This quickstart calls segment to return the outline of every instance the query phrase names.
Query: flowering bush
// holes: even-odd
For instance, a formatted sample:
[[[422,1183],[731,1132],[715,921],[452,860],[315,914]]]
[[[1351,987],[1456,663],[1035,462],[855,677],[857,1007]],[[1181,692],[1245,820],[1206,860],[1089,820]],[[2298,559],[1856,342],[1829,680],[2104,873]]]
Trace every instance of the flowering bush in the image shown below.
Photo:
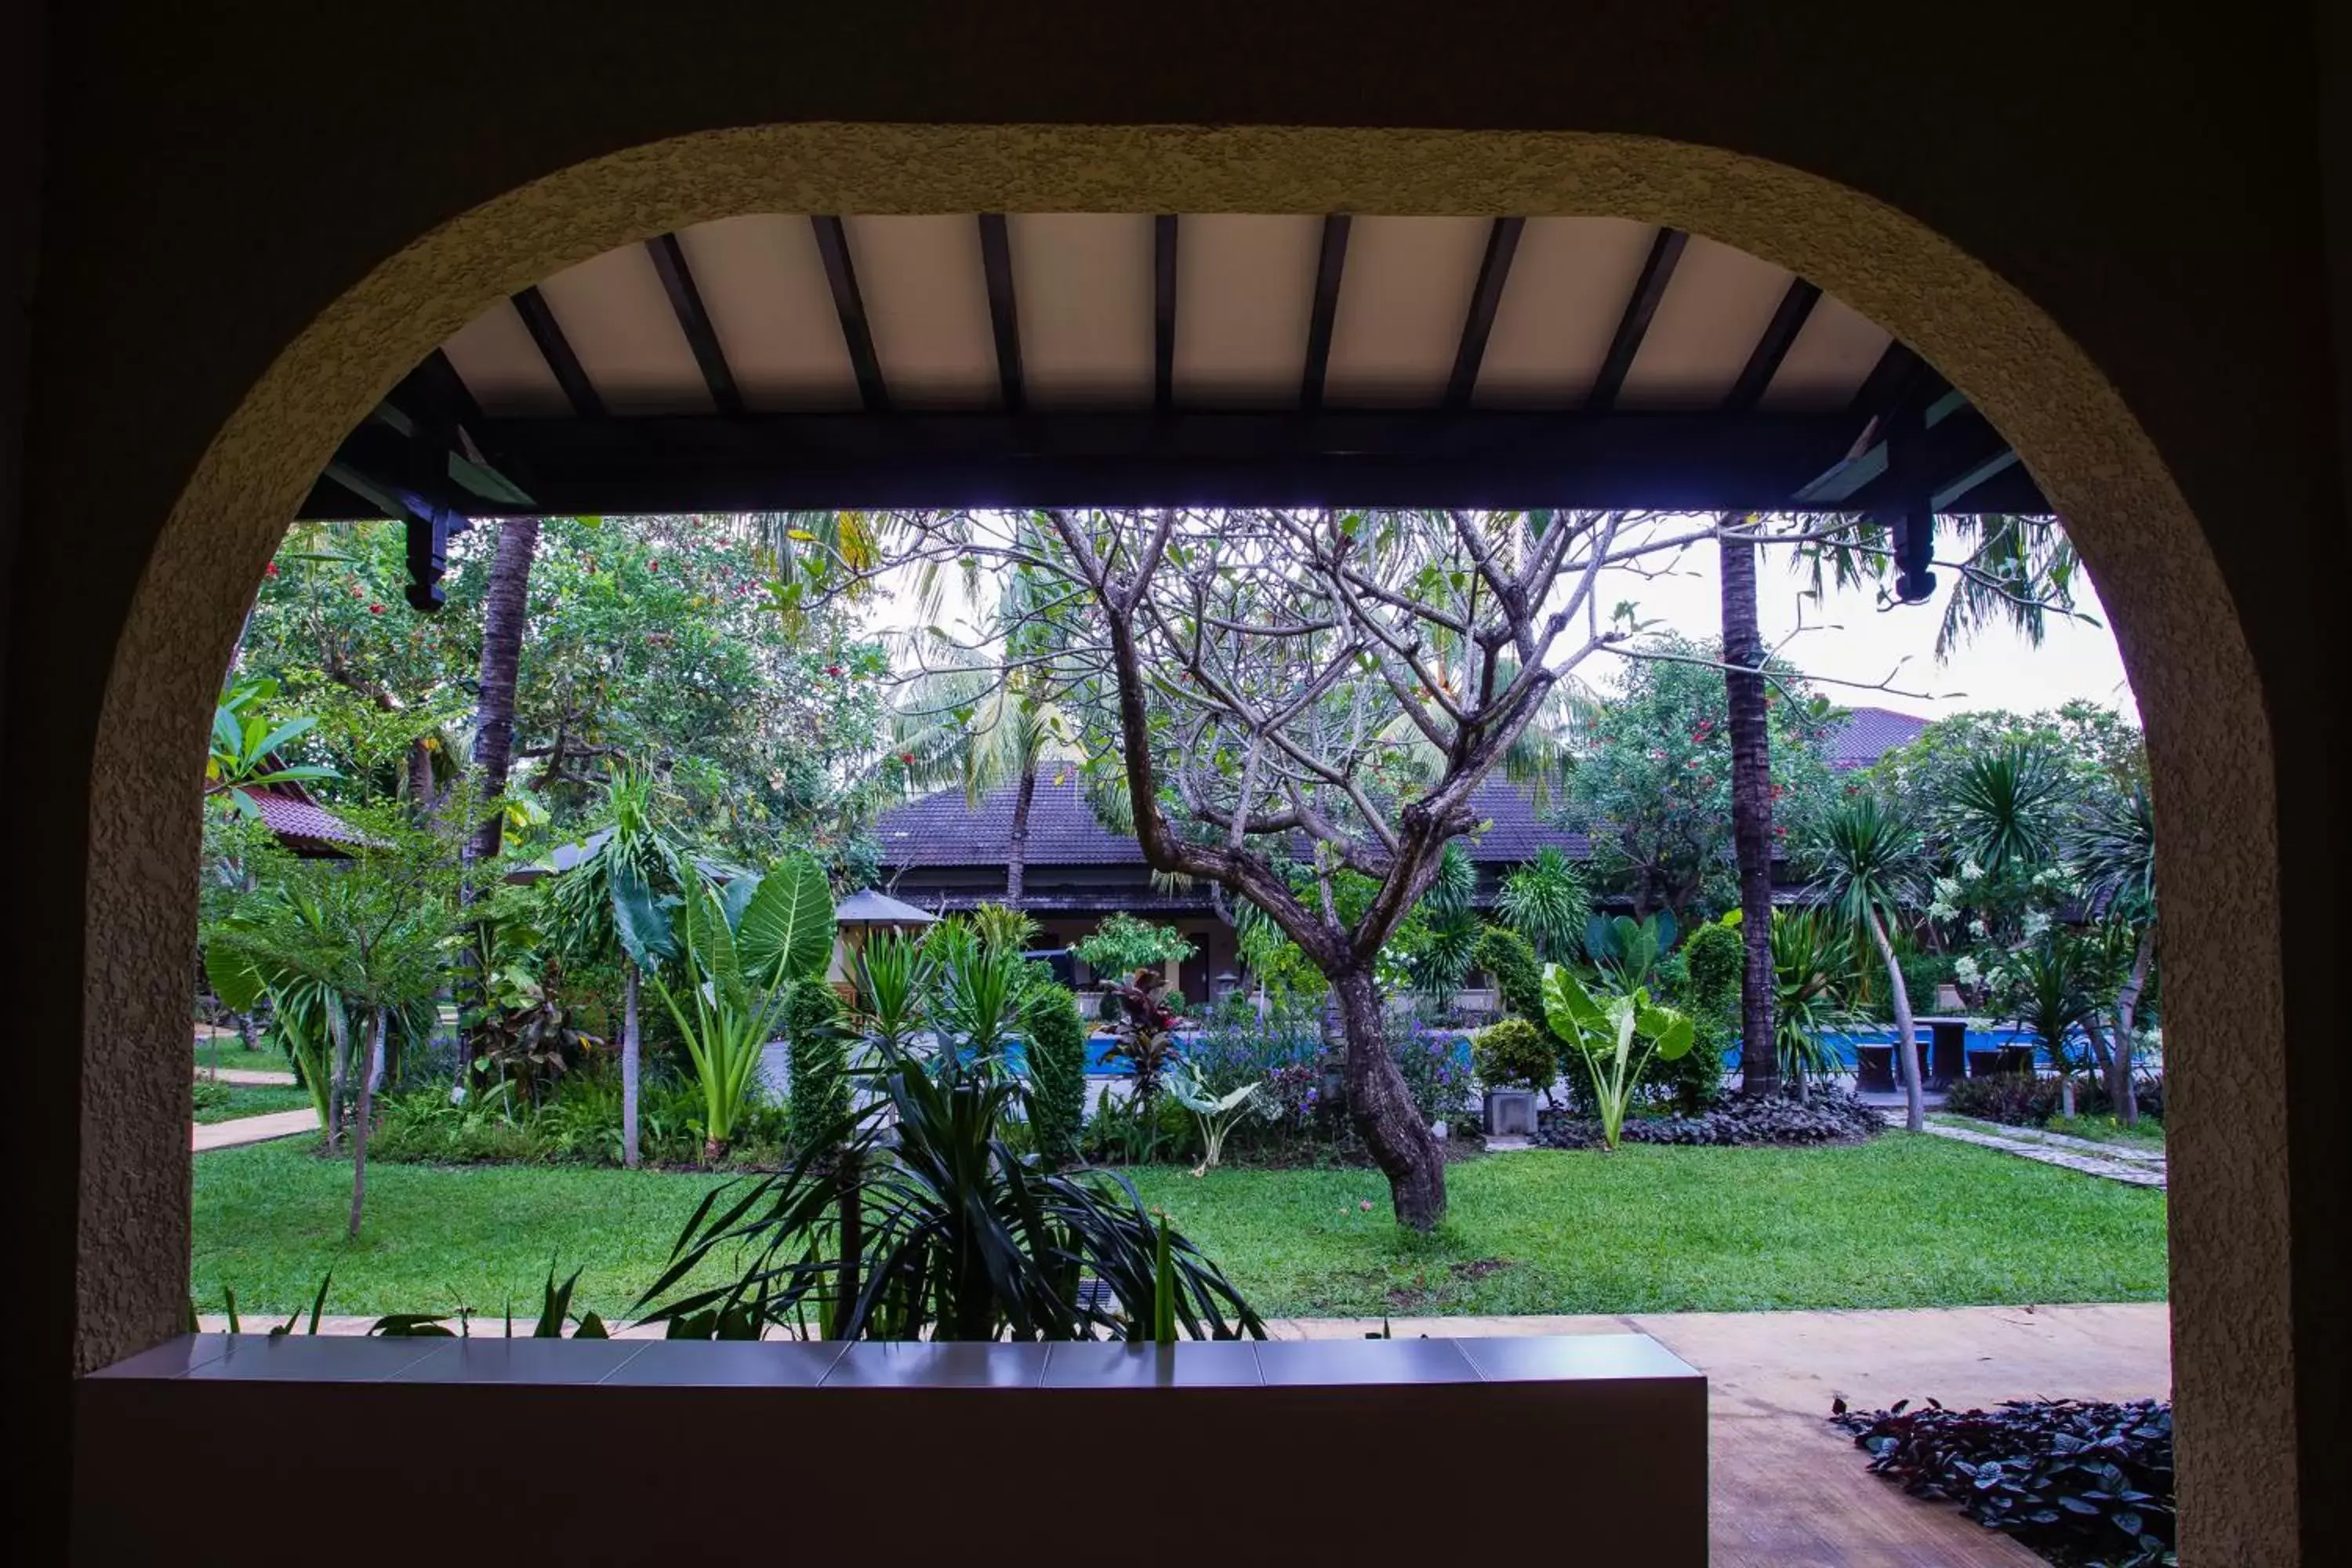
[[[1433,1033],[1416,1026],[1391,1040],[1391,1049],[1419,1113],[1427,1123],[1461,1121],[1474,1086],[1468,1041],[1459,1035]]]

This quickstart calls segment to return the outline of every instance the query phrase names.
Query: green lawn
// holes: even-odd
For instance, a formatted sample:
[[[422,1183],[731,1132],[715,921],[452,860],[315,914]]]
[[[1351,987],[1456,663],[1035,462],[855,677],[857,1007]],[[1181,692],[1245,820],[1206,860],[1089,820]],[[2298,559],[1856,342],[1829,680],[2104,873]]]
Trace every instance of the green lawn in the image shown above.
[[[311,1108],[312,1102],[308,1092],[298,1086],[262,1086],[203,1082],[200,1079],[197,1088],[198,1102],[194,1111],[194,1121],[201,1125],[287,1110]]]
[[[1370,1171],[1218,1171],[1198,1180],[1172,1167],[1136,1174],[1146,1202],[1166,1206],[1268,1316],[1405,1313],[1570,1313],[2158,1300],[2166,1291],[2164,1196],[1933,1137],[1890,1136],[1853,1148],[1743,1150],[1628,1147],[1614,1154],[1533,1152],[1488,1157],[1450,1171],[1452,1217],[1429,1238],[1402,1234],[1388,1218],[1384,1183]],[[207,1310],[228,1283],[248,1311],[286,1311],[308,1302],[325,1267],[337,1266],[329,1311],[372,1313],[534,1302],[551,1257],[564,1273],[582,1267],[581,1307],[618,1313],[654,1275],[688,1212],[717,1178],[572,1168],[371,1166],[368,1224],[355,1247],[341,1246],[349,1169],[281,1142],[203,1154],[195,1162],[194,1293]]]

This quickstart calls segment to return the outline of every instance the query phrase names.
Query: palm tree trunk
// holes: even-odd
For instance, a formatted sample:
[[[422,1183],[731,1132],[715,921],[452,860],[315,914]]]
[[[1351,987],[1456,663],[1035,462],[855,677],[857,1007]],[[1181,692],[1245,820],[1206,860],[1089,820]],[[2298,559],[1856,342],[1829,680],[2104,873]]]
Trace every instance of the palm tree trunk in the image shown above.
[[[621,1059],[622,1069],[624,1167],[635,1170],[640,1163],[639,1121],[641,1031],[640,1027],[640,973],[635,960],[623,954],[625,1006]]]
[[[1016,790],[1009,839],[1006,880],[1006,900],[1008,907],[1019,909],[1025,892],[1025,865],[1032,810],[1036,784],[1034,763],[1024,767]]]
[[[353,1131],[353,1182],[348,1234],[355,1239],[360,1233],[365,1192],[366,1162],[373,1111],[373,1073],[362,1073]],[[374,1011],[371,1023],[368,1054],[372,1059],[381,1048],[386,1027],[386,1013],[381,1006]]]
[[[1907,987],[1888,934],[1874,908],[1864,910],[1871,935],[1887,969],[1895,1023],[1895,1050],[1906,1097],[1906,1130],[1916,1133],[1924,1131],[1924,1105],[1916,1029]]]
[[[2111,1100],[2115,1115],[2123,1125],[2136,1125],[2137,1117],[2136,1087],[2133,1077],[2131,1053],[2137,1010],[2152,964],[2157,927],[2152,918],[2141,932],[2128,979],[2116,996],[2115,1006],[2116,1034],[2111,1068]]]
[[[468,861],[494,858],[501,847],[503,814],[499,808],[511,766],[520,653],[527,625],[529,580],[540,530],[539,519],[526,517],[503,520],[484,603],[484,637],[478,672],[478,724],[472,759],[479,777],[478,817],[467,842]]]
[[[1740,890],[1745,951],[1742,986],[1742,1089],[1749,1099],[1769,1095],[1779,1089],[1779,1064],[1774,1014],[1775,973],[1771,950],[1772,815],[1769,737],[1757,598],[1755,545],[1751,541],[1718,533],[1721,571],[1721,635],[1730,741],[1732,826]]]

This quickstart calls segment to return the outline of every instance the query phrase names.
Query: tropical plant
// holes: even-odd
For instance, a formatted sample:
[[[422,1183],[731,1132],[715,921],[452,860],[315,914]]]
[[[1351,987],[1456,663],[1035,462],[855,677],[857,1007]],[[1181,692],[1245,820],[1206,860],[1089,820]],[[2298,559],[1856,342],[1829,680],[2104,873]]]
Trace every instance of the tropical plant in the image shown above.
[[[2075,1063],[2067,1041],[2076,1028],[2095,1018],[2099,973],[2093,949],[2084,939],[2053,924],[2011,953],[1986,977],[1991,998],[2000,1013],[2038,1036],[2061,1082],[2065,1115],[2073,1115]]]
[[[1627,916],[1591,916],[1586,923],[1585,944],[1593,963],[1612,977],[1622,990],[1650,983],[1661,960],[1673,949],[1679,931],[1673,913],[1661,910],[1638,921]]]
[[[1774,1042],[1779,1078],[1804,1099],[1812,1084],[1834,1076],[1841,1062],[1826,1045],[1825,1037],[1847,1021],[1843,982],[1851,966],[1851,943],[1832,921],[1815,911],[1775,909],[1771,919],[1770,947],[1774,975]],[[1727,915],[1727,923],[1736,926],[1740,922]]]
[[[1100,975],[1121,975],[1144,967],[1189,959],[1196,951],[1194,944],[1171,927],[1154,925],[1121,911],[1106,917],[1092,933],[1073,945],[1071,952]]]
[[[996,1058],[1015,1032],[1019,1008],[1033,978],[1019,946],[997,946],[960,921],[950,921],[934,929],[927,944],[939,952],[938,994],[931,1006],[931,1022],[940,1037],[943,1053],[959,1052],[969,1058]]]
[[[670,1323],[672,1335],[709,1335],[725,1323],[822,1327],[830,1338],[958,1341],[1157,1338],[1160,1300],[1175,1329],[1192,1338],[1264,1337],[1264,1323],[1193,1243],[1171,1232],[1160,1268],[1161,1226],[1122,1179],[1103,1173],[1048,1173],[1013,1152],[1001,1130],[1022,1099],[1018,1082],[990,1063],[936,1072],[884,1047],[874,1101],[825,1143],[853,1152],[850,1161],[803,1157],[745,1187],[712,1191],[690,1215],[667,1268],[638,1303],[648,1307],[721,1256],[743,1258],[737,1278],[663,1301],[645,1320]]]
[[[2052,861],[2059,847],[2065,778],[2054,757],[2039,746],[2019,744],[1969,759],[1954,783],[1952,796],[1946,805],[1944,831],[1955,858],[1976,864],[1988,875],[2030,870]]]
[[[2127,1126],[2137,1121],[2136,1085],[2131,1060],[2139,1009],[2156,958],[2158,928],[2155,825],[2151,800],[2144,781],[2134,778],[2128,787],[2101,798],[2075,831],[2068,851],[2086,897],[2130,947],[2130,959],[2112,1003],[2112,1041],[2108,1047],[2108,1091],[2119,1119]],[[2084,1021],[2096,1032],[2095,1010]]]
[[[1051,1172],[1078,1163],[1086,1099],[1086,1027],[1077,1014],[1075,997],[1063,985],[1048,983],[1033,986],[1023,1002],[1022,1014],[1029,1081],[1028,1110],[1041,1165]]]
[[[764,1048],[781,1020],[781,1003],[794,980],[821,974],[831,955],[835,931],[830,889],[814,858],[795,856],[758,879],[740,878],[720,887],[700,875],[691,881],[677,907],[675,934],[683,972],[675,988],[660,970],[649,974],[679,1032],[705,1101],[706,1159],[715,1163],[723,1156],[754,1080]]]
[[[903,1051],[908,1049],[926,1026],[938,965],[937,952],[927,942],[891,931],[873,934],[860,946],[856,963],[856,987],[860,1029],[882,1046]]]
[[[214,717],[205,784],[206,797],[220,796],[247,817],[257,819],[261,810],[250,792],[276,785],[331,780],[340,776],[334,768],[317,764],[287,764],[280,753],[317,726],[317,718],[304,715],[273,724],[265,715],[265,708],[278,697],[278,682],[263,677],[236,682],[220,700]]]
[[[1191,1062],[1180,1059],[1171,1067],[1165,1079],[1168,1093],[1193,1117],[1202,1140],[1204,1158],[1192,1173],[1196,1177],[1219,1165],[1225,1140],[1235,1124],[1251,1117],[1270,1112],[1259,1082],[1246,1082],[1221,1095],[1207,1087]]]
[[[1906,1097],[1907,1128],[1916,1132],[1924,1129],[1924,1107],[1918,1049],[1910,996],[1891,934],[1904,910],[1923,900],[1922,845],[1910,821],[1867,793],[1848,796],[1824,819],[1815,856],[1818,899],[1847,931],[1868,937],[1885,970],[1895,1019],[1895,1053]],[[2022,765],[2012,761],[1991,772],[2015,779]]]
[[[986,901],[975,907],[971,915],[971,922],[976,938],[982,946],[988,949],[1022,953],[1029,950],[1039,930],[1035,920],[1016,908]]]
[[[1623,1122],[1652,1059],[1674,1060],[1690,1050],[1695,1035],[1691,1020],[1673,1009],[1653,1004],[1645,989],[1637,988],[1601,999],[1593,997],[1568,968],[1552,963],[1544,970],[1543,993],[1546,1014],[1554,1033],[1570,1043],[1589,1065],[1605,1142],[1612,1151],[1619,1147]]]
[[[837,1124],[847,1113],[850,1092],[848,1042],[840,999],[824,978],[809,976],[793,982],[784,1005],[784,1023],[789,1056],[789,1124],[794,1143]]]
[[[1576,947],[1591,911],[1591,898],[1576,868],[1558,847],[1544,847],[1534,860],[1519,866],[1504,878],[1497,893],[1496,907],[1508,924],[1527,938],[1540,959],[1558,962],[1576,956]]]

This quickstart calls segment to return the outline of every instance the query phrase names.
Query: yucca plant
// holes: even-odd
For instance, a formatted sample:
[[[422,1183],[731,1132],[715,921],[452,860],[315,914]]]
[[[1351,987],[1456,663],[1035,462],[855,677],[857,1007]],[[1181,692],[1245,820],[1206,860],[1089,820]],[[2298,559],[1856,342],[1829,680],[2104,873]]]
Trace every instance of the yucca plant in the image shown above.
[[[1591,914],[1590,896],[1576,868],[1559,848],[1548,847],[1540,850],[1535,859],[1506,876],[1498,891],[1496,906],[1510,926],[1528,940],[1541,961],[1560,962],[1575,957],[1578,940]]]
[[[1848,932],[1869,939],[1886,972],[1895,1025],[1895,1054],[1906,1099],[1906,1127],[1915,1133],[1924,1129],[1924,1101],[1911,1001],[1891,934],[1905,908],[1923,899],[1922,846],[1909,821],[1868,795],[1845,800],[1825,818],[1816,853],[1817,896]],[[2006,758],[1979,759],[1979,763],[2003,763],[2001,767],[1969,770],[1979,787],[1972,798],[2017,802],[2041,789],[2020,793],[2017,778],[2035,772],[2025,752],[2012,752]],[[2002,854],[2023,852],[2010,833],[1980,824],[1980,829],[2007,843]],[[1989,853],[1997,847],[1990,837],[1978,845]]]
[[[2051,753],[2033,746],[2018,745],[1969,760],[1955,783],[1947,815],[1946,832],[1955,858],[1974,862],[1989,874],[2033,869],[2053,858],[2059,846],[2059,811],[2066,781]]]
[[[709,1193],[688,1221],[664,1272],[637,1304],[678,1338],[724,1332],[728,1324],[770,1324],[840,1338],[971,1340],[1152,1339],[1159,1325],[1161,1228],[1123,1179],[1106,1173],[1050,1173],[1012,1150],[1001,1130],[1023,1100],[1020,1085],[993,1060],[939,1072],[877,1041],[877,1095],[822,1142],[832,1153],[805,1153],[779,1173]],[[1167,1309],[1176,1328],[1192,1338],[1265,1337],[1263,1321],[1192,1242],[1168,1234]],[[739,1270],[730,1281],[662,1299],[698,1272],[731,1260]],[[1102,1289],[1080,1290],[1089,1275]]]

